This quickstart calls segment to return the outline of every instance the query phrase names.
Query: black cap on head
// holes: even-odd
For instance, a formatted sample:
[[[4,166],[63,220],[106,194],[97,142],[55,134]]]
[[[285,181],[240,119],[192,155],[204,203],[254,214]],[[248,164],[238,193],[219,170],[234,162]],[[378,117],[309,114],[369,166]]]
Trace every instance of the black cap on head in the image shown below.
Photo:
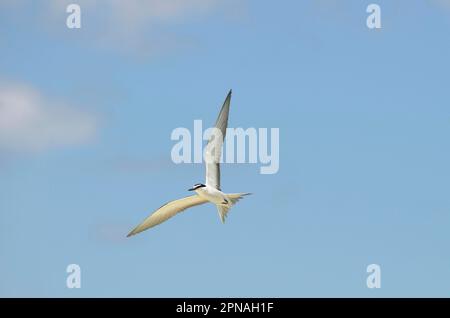
[[[189,191],[193,191],[200,188],[205,187],[206,187],[206,185],[199,183],[197,184],[196,184],[190,189],[187,190]]]

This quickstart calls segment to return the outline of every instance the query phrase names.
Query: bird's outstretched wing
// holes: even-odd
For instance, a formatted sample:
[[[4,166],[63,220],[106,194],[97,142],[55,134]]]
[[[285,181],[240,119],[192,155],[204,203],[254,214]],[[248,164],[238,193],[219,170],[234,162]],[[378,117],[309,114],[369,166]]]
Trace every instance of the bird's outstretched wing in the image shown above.
[[[206,184],[220,190],[220,161],[222,150],[223,142],[226,135],[226,131],[228,124],[229,111],[232,91],[230,90],[225,100],[218,117],[215,126],[215,128],[212,132],[205,150],[206,179]]]
[[[203,204],[209,201],[204,199],[197,195],[191,196],[169,202],[162,206],[147,218],[126,236],[129,237],[136,234],[155,226],[163,222],[172,217],[178,213],[183,211],[191,207]]]

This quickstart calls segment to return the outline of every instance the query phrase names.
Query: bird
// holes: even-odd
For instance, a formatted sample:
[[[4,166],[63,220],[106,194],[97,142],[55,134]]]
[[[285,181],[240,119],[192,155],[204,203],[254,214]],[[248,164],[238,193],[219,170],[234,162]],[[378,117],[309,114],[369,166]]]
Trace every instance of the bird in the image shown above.
[[[220,161],[223,143],[226,135],[232,91],[231,89],[226,97],[206,146],[204,155],[206,170],[206,179],[205,183],[196,183],[187,191],[192,191],[197,194],[168,202],[155,211],[129,233],[127,237],[132,236],[149,229],[162,223],[179,213],[187,209],[210,202],[216,206],[220,220],[224,224],[228,213],[232,206],[244,197],[252,193],[226,193],[222,192],[220,182]]]

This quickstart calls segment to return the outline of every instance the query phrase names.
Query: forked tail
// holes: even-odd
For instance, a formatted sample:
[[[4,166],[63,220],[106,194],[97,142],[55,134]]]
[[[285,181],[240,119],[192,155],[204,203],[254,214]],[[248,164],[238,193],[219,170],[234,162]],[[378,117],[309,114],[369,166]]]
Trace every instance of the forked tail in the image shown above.
[[[230,194],[226,194],[226,196],[230,199],[231,203],[231,205],[233,205],[235,204],[245,196],[250,195],[252,194],[250,193],[234,193]]]
[[[225,220],[227,216],[228,212],[234,204],[235,204],[245,196],[252,194],[250,193],[233,193],[231,194],[226,194],[226,195],[230,202],[226,205],[217,205],[218,212],[222,223],[225,223]]]

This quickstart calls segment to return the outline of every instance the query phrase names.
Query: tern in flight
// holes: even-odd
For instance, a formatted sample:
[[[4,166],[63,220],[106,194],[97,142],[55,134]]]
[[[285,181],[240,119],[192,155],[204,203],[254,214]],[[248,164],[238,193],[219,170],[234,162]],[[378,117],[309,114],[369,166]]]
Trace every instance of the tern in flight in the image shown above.
[[[169,202],[162,206],[148,217],[127,235],[129,237],[160,224],[179,213],[189,208],[209,202],[216,205],[220,219],[224,223],[229,209],[243,197],[251,193],[236,193],[226,194],[220,190],[220,161],[223,143],[225,138],[228,121],[230,104],[232,91],[230,90],[225,100],[218,117],[215,126],[206,146],[204,158],[206,167],[206,180],[205,184],[199,183],[195,184],[189,191],[195,191],[197,194]]]

